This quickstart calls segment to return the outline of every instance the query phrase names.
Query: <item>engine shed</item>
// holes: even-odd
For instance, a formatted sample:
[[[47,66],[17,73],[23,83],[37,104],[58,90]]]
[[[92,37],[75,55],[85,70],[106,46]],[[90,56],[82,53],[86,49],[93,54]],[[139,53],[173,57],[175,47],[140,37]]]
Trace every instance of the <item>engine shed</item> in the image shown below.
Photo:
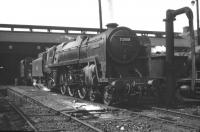
[[[0,84],[14,84],[14,79],[18,77],[20,73],[19,74],[20,69],[19,64],[20,60],[25,59],[23,58],[30,57],[35,58],[37,57],[39,53],[43,52],[47,48],[60,43],[76,37],[76,36],[84,33],[89,32],[88,35],[95,34],[98,32],[98,29],[80,28],[57,27],[47,26],[22,25],[21,25],[0,24]]]

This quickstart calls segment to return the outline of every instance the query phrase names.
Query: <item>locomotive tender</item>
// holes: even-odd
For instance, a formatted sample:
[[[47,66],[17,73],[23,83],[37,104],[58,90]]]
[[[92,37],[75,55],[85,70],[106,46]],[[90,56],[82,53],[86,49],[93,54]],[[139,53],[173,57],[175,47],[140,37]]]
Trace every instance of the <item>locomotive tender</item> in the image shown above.
[[[20,63],[20,77],[18,81],[17,79],[16,86],[17,84],[28,85],[32,85],[32,64],[31,64],[33,59],[31,57],[27,57],[27,58],[21,60]]]
[[[82,99],[88,98],[92,101],[103,99],[104,104],[110,105],[117,102],[129,99],[129,97],[137,95],[150,95],[161,98],[165,88],[165,81],[164,77],[165,73],[165,56],[160,56],[150,57],[150,44],[142,44],[134,31],[126,27],[117,27],[117,24],[113,23],[107,25],[108,29],[104,32],[92,37],[88,37],[83,35],[76,38],[52,47],[39,55],[37,59],[33,60],[32,65],[32,76],[38,83],[42,83],[52,90],[59,89],[62,94],[67,94],[71,96],[77,96]],[[177,62],[175,68],[180,70],[180,66],[183,65],[183,59],[177,59]]]
[[[189,52],[188,51],[188,55],[187,64],[188,64],[186,72],[187,76],[183,77],[178,79],[176,83],[177,85],[178,94],[179,94],[183,97],[191,98],[200,99],[200,47],[199,45],[195,47],[195,77],[196,75],[195,80],[194,90],[192,87],[192,80],[191,67],[192,61],[191,54],[193,53]]]

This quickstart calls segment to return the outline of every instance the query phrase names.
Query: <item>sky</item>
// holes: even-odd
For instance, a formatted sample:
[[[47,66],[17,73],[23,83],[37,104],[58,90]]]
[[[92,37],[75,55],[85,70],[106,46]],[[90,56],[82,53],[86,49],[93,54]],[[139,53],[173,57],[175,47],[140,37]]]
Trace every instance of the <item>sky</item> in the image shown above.
[[[99,17],[98,0],[0,0],[0,24],[15,24],[38,25],[57,26],[76,27],[99,28]],[[165,31],[165,22],[162,20],[166,18],[166,9],[178,9],[184,7],[189,7],[193,10],[194,16],[194,26],[196,30],[196,5],[192,6],[191,4],[191,0],[101,0],[103,25],[103,28],[106,28],[106,24],[113,22],[117,23],[121,26],[125,26],[135,30],[161,31]],[[185,14],[177,16],[174,24],[174,28],[176,32],[182,32],[184,26],[188,26],[188,20]]]

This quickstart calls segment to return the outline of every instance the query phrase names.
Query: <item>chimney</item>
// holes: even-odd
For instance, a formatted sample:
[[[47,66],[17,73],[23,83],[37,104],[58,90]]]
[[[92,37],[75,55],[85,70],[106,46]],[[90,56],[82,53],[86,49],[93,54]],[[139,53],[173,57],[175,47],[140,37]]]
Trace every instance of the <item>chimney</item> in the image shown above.
[[[110,23],[106,25],[107,27],[107,29],[112,29],[117,27],[119,25],[116,23]]]

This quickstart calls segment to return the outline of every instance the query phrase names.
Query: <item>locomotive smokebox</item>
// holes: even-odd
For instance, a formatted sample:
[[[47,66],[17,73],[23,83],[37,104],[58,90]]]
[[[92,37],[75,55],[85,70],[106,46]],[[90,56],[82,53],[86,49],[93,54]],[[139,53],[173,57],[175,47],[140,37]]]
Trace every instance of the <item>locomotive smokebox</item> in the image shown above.
[[[117,27],[119,25],[116,23],[109,23],[105,26],[107,26],[107,29],[112,29]]]
[[[140,44],[136,35],[131,29],[124,27],[115,27],[118,25],[115,23],[109,23],[111,24],[107,24],[108,29],[107,34],[108,35],[107,40],[107,52],[111,59],[112,60],[117,63],[121,64],[125,64],[132,63],[133,61],[136,57],[137,56],[140,49]]]

